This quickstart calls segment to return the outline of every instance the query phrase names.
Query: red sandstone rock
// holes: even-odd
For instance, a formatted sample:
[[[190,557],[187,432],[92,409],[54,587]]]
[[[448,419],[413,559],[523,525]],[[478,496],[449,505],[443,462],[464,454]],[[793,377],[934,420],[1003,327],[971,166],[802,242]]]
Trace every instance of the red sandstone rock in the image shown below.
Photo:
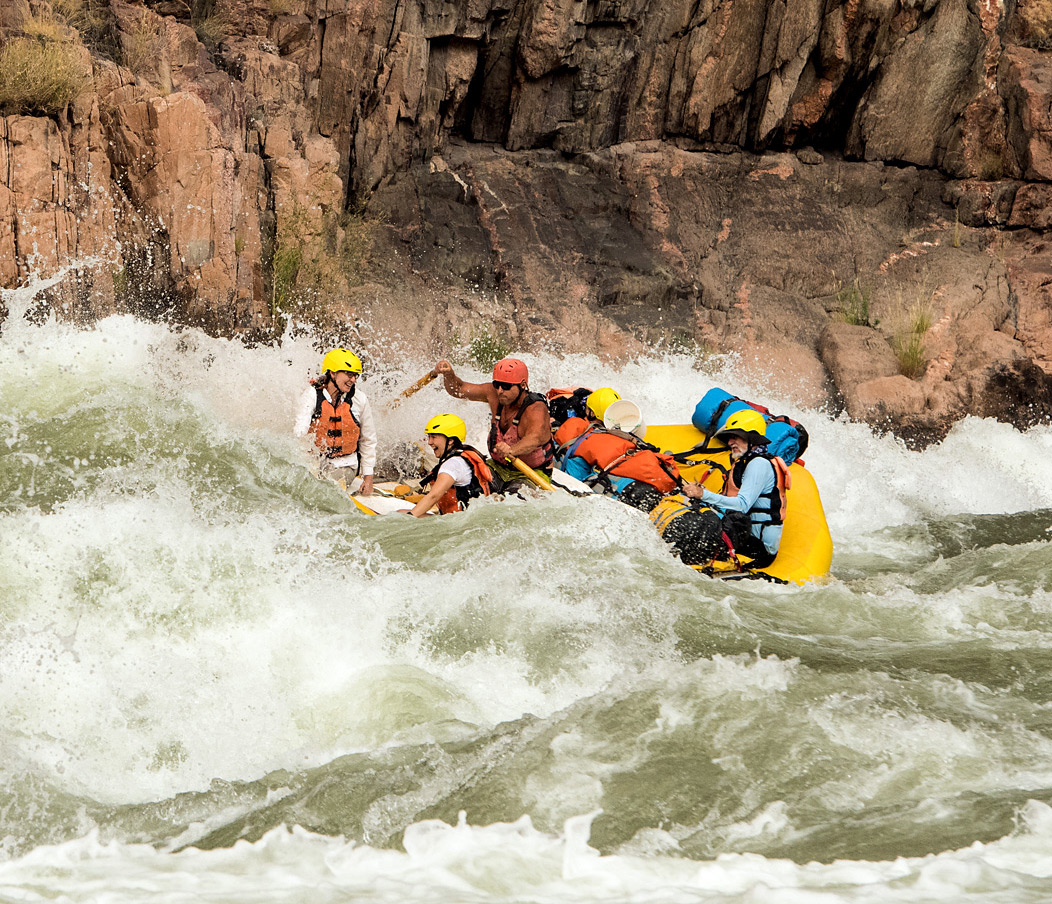
[[[848,407],[849,414],[857,419],[888,423],[901,422],[922,413],[925,407],[925,393],[920,384],[902,375],[895,375],[879,377],[861,383],[854,387]]]
[[[1028,183],[1020,187],[1014,197],[1008,224],[1013,227],[1024,227],[1035,230],[1049,230],[1052,226],[1052,185],[1045,183]]]
[[[1002,400],[1052,361],[1047,233],[1052,205],[1052,66],[1049,53],[1031,47],[1033,18],[1024,2],[1006,23],[999,3],[950,0],[912,6],[721,0],[700,7],[691,0],[640,0],[598,7],[576,0],[406,5],[395,0],[217,0],[228,31],[211,52],[200,42],[179,2],[111,0],[124,67],[97,59],[94,89],[61,116],[0,118],[0,285],[17,285],[32,267],[48,271],[88,258],[102,261],[53,301],[80,316],[145,305],[219,332],[269,330],[274,290],[270,262],[288,240],[335,248],[348,234],[342,217],[350,197],[389,217],[371,236],[377,265],[360,274],[332,273],[320,319],[371,315],[391,328],[409,316],[428,341],[445,342],[450,325],[490,319],[521,344],[538,343],[619,355],[641,340],[705,345],[739,354],[743,367],[791,380],[810,401],[830,390],[853,415],[932,436],[963,411],[1004,413]],[[914,381],[895,373],[889,356],[899,320],[916,303],[931,305],[926,368]],[[873,329],[830,323],[854,283],[869,293]],[[19,33],[35,6],[16,0],[0,7],[0,37]]]
[[[1048,100],[1052,95],[1052,60],[1047,52],[1018,47],[1007,47],[1002,61],[1000,74],[1009,108],[1008,133],[1023,170],[1024,178],[1032,180],[1052,180],[1052,111]]]

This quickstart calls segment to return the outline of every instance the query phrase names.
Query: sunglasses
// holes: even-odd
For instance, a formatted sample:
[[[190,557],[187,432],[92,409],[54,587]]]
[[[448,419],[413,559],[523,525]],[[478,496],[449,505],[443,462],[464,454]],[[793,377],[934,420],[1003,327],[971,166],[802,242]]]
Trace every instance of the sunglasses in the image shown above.
[[[492,384],[495,389],[507,391],[519,384],[498,381],[494,380]]]

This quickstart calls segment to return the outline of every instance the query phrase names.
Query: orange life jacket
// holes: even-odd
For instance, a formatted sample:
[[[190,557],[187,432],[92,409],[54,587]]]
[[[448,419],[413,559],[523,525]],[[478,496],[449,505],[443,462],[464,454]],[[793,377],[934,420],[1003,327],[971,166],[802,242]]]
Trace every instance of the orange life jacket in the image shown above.
[[[748,514],[751,520],[758,523],[782,524],[785,519],[787,504],[786,490],[791,486],[791,475],[788,467],[782,459],[757,449],[751,449],[741,458],[726,473],[723,495],[734,497],[738,495],[746,466],[753,458],[764,458],[770,462],[775,472],[775,484],[770,492],[759,497]],[[769,520],[761,518],[753,518],[754,514],[769,514]]]
[[[670,455],[656,451],[629,435],[603,428],[597,427],[585,435],[572,452],[599,470],[599,476],[589,483],[600,482],[608,475],[639,481],[654,487],[661,493],[671,493],[679,487],[680,481],[678,468]]]
[[[521,406],[505,431],[500,428],[500,421],[504,408],[498,405],[493,411],[488,442],[489,451],[495,458],[494,449],[497,442],[502,441],[511,447],[521,439],[517,426],[528,408],[537,403],[544,405],[547,413],[548,407],[545,398],[538,393],[527,392],[521,402]],[[523,463],[534,469],[547,469],[552,466],[555,448],[549,429],[548,439],[541,446],[527,454],[519,457]]]
[[[466,486],[452,486],[437,502],[440,514],[447,514],[465,509],[470,499],[480,496],[487,496],[491,494],[493,475],[491,470],[480,453],[472,447],[462,445],[446,451],[435,467],[421,482],[425,486],[437,479],[439,470],[444,463],[453,457],[462,457],[472,467],[472,481]]]
[[[311,381],[316,391],[317,399],[311,422],[316,444],[326,457],[333,458],[357,453],[360,434],[360,426],[353,412],[351,403],[354,392],[353,386],[350,392],[341,396],[337,393],[337,400],[334,405],[326,396],[323,386],[318,381]]]
[[[587,419],[575,416],[569,418],[555,431],[554,438],[556,446],[556,454],[560,455],[565,449],[592,427],[598,430],[598,425],[594,425]]]

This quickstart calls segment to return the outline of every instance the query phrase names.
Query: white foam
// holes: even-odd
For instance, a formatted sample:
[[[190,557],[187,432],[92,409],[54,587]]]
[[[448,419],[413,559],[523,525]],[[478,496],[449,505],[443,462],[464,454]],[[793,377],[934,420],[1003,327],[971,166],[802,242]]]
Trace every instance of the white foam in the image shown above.
[[[1023,810],[1024,830],[1001,840],[935,855],[881,862],[795,863],[747,854],[727,854],[703,863],[669,856],[602,856],[586,844],[591,815],[570,819],[559,837],[536,831],[526,816],[514,823],[475,827],[463,819],[455,827],[435,820],[414,824],[404,833],[404,852],[375,849],[298,829],[275,828],[255,844],[241,842],[228,849],[163,853],[149,846],[100,842],[96,835],[57,846],[43,846],[23,857],[0,864],[0,896],[22,902],[53,900],[106,900],[110,904],[139,903],[146,897],[158,904],[175,904],[202,896],[232,904],[270,900],[293,902],[360,901],[483,904],[521,901],[644,904],[757,901],[820,904],[827,901],[992,904],[1005,901],[1040,901],[1052,870],[1049,807],[1031,800]]]
[[[0,709],[8,773],[31,772],[61,789],[115,804],[163,798],[223,779],[254,779],[271,769],[322,766],[343,753],[461,737],[529,716],[545,719],[604,694],[639,688],[653,697],[659,734],[727,713],[722,730],[733,736],[736,722],[719,701],[736,701],[761,722],[801,681],[797,661],[712,655],[721,631],[739,638],[770,637],[791,649],[830,637],[837,656],[846,648],[988,638],[1005,597],[965,586],[941,594],[872,579],[864,588],[794,589],[714,584],[675,563],[641,514],[604,499],[480,505],[457,519],[366,519],[336,493],[309,478],[310,458],[291,432],[295,404],[322,351],[306,336],[259,348],[116,316],[90,330],[13,320],[0,336],[0,446],[3,475],[15,475],[0,520]],[[571,839],[538,833],[528,826],[450,829],[428,823],[410,832],[406,855],[281,831],[226,852],[157,855],[153,849],[80,841],[16,861],[0,880],[14,887],[19,868],[41,869],[52,887],[84,900],[112,881],[114,903],[132,895],[137,880],[174,900],[189,894],[191,868],[209,871],[218,895],[239,901],[288,881],[289,899],[308,898],[322,878],[340,892],[396,898],[417,880],[454,900],[521,898],[651,900],[668,887],[668,899],[816,900],[844,883],[848,899],[869,900],[869,882],[895,900],[910,900],[895,882],[959,894],[1013,880],[987,849],[1037,869],[1009,840],[983,849],[978,881],[967,853],[896,864],[812,867],[733,856],[700,866],[674,858],[600,858]],[[934,517],[1052,507],[1052,431],[967,418],[940,445],[919,453],[864,427],[793,406],[793,399],[759,395],[728,364],[709,375],[687,357],[658,355],[612,368],[591,356],[526,356],[536,385],[612,385],[641,405],[649,423],[686,423],[701,395],[714,384],[802,420],[813,437],[807,461],[820,487],[837,546],[908,560],[907,542],[879,533]],[[993,790],[1038,787],[1049,776],[1024,760],[1049,753],[1033,736],[999,742],[973,730],[889,718],[888,757],[905,759],[918,747],[934,763],[949,749],[964,766],[949,779]],[[371,362],[362,384],[376,408],[382,446],[412,443],[432,414],[450,410],[468,419],[473,441],[484,446],[487,407],[449,398],[438,381],[392,409],[397,394],[431,368],[433,361]],[[589,735],[562,730],[552,748],[555,764],[524,782],[533,812],[552,819],[603,804],[605,774]],[[791,811],[768,799],[723,830],[740,840],[796,832]],[[47,449],[48,435],[98,416],[97,433],[60,457]],[[828,729],[854,751],[875,740],[844,708]],[[632,843],[655,852],[676,847],[695,826],[649,829]],[[857,780],[844,798],[880,795],[902,777],[894,771]],[[1005,758],[976,779],[968,764]],[[81,864],[65,879],[49,858]],[[55,474],[68,482],[32,504]],[[716,765],[727,772],[746,768],[730,754]],[[464,377],[485,380],[486,373],[461,365]],[[110,462],[95,456],[100,448],[119,449]]]

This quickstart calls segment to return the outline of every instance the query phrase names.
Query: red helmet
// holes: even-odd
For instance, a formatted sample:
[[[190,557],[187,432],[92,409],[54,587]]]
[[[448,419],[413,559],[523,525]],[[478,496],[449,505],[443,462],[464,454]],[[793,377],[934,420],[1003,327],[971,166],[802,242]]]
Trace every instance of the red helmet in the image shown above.
[[[514,384],[526,384],[528,380],[528,368],[523,361],[513,358],[504,358],[496,363],[493,372],[492,380]]]

